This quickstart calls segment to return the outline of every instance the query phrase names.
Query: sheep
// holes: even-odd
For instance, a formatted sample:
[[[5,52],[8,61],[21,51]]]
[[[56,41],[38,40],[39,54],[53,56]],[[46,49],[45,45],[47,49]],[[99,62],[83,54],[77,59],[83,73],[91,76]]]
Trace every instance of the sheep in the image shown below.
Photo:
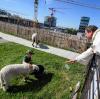
[[[38,41],[38,37],[37,33],[33,33],[32,36],[32,45],[33,47],[37,47],[37,46],[39,42]]]
[[[2,91],[7,91],[11,85],[10,82],[10,80],[19,75],[26,75],[26,76],[30,73],[31,73],[35,74],[33,73],[39,71],[39,67],[36,65],[32,65],[33,68],[30,69],[28,65],[26,64],[27,65],[23,64],[9,64],[11,65],[7,65],[1,69],[0,74],[0,87],[4,90]]]

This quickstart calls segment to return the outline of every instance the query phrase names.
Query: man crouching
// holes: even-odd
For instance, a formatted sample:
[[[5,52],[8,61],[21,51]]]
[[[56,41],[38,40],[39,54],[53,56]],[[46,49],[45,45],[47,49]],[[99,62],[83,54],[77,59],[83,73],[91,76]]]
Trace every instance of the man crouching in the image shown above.
[[[2,68],[0,72],[0,87],[4,90],[2,91],[7,91],[11,85],[10,83],[11,79],[12,79],[17,76],[20,75],[27,75],[32,72],[40,70],[38,69],[40,68],[36,65],[31,65],[31,69],[29,65],[25,64],[10,64],[12,65],[8,65]]]
[[[29,66],[30,70],[32,67],[32,55],[34,54],[32,50],[28,50],[23,58],[22,63],[23,64]],[[25,74],[23,80],[26,81],[30,78],[26,75]]]

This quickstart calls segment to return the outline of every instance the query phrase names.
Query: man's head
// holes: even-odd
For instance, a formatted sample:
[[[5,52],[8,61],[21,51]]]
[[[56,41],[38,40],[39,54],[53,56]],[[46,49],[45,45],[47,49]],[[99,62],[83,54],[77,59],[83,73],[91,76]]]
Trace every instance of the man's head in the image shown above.
[[[34,54],[32,50],[29,50],[25,53],[31,56]]]
[[[93,25],[89,25],[91,26],[87,26],[85,30],[86,36],[88,40],[91,40],[94,33],[97,29],[99,27],[97,27]]]

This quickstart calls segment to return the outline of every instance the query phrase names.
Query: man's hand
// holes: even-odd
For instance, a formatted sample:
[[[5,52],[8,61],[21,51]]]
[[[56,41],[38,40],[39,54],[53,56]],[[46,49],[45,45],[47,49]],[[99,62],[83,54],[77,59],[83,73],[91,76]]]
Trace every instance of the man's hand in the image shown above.
[[[77,61],[75,60],[70,60],[66,61],[66,63],[73,64]]]

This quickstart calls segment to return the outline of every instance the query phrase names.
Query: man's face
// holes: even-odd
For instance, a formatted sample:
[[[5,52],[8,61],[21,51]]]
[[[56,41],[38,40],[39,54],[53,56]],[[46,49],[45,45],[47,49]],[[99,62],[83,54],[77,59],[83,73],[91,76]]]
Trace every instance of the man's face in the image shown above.
[[[29,57],[32,57],[32,54],[28,54]]]
[[[88,40],[91,40],[93,35],[93,33],[94,32],[85,30],[85,33]]]

